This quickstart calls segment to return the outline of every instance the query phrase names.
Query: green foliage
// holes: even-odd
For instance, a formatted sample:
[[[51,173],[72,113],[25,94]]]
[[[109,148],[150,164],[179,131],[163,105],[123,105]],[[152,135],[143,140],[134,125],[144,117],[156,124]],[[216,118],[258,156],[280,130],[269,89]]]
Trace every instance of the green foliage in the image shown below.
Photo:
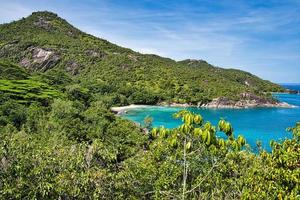
[[[6,61],[0,60],[0,79],[24,79],[28,77],[29,75],[26,71],[18,66]]]
[[[59,91],[56,90],[50,86],[44,83],[37,81],[33,79],[17,80],[1,80],[0,78],[0,94],[4,94],[10,98],[11,98],[23,103],[29,103],[34,101],[38,101],[43,103],[46,104],[50,100],[61,95]]]
[[[281,91],[284,89],[277,85],[261,79],[249,73],[238,70],[217,68],[201,60],[186,60],[179,62],[169,59],[153,55],[144,55],[125,48],[120,47],[105,40],[89,35],[78,30],[55,14],[47,12],[36,12],[30,16],[21,20],[7,24],[0,25],[0,57],[4,58],[15,63],[19,63],[25,58],[30,61],[27,67],[30,71],[36,70],[41,71],[46,70],[45,76],[48,84],[69,84],[71,76],[66,75],[66,71],[74,75],[72,78],[84,85],[91,92],[99,93],[109,95],[115,97],[114,105],[120,105],[133,103],[138,104],[155,104],[163,102],[168,103],[173,103],[171,102],[196,104],[209,102],[214,98],[223,96],[233,100],[237,100],[241,98],[240,94],[245,92],[255,94],[264,98],[272,98],[264,92]],[[53,52],[59,57],[59,61],[52,67],[39,69],[35,68],[37,64],[32,55],[32,48],[41,48]]]
[[[47,83],[52,86],[56,86],[61,87],[68,85],[72,83],[72,79],[70,75],[68,74],[63,70],[52,70],[45,73],[41,74],[40,73],[38,77],[35,78],[39,78],[42,81]]]
[[[144,127],[138,127],[133,123],[115,116],[109,109],[113,105],[123,105],[132,103],[155,104],[160,102],[197,103],[208,103],[212,98],[224,96],[237,100],[241,92],[249,92],[265,98],[271,98],[264,92],[281,91],[281,87],[258,78],[248,73],[237,70],[216,68],[203,61],[186,60],[179,62],[153,55],[143,55],[81,32],[53,13],[45,12],[37,12],[27,18],[8,24],[0,25],[0,57],[5,59],[0,61],[0,199],[285,199],[300,199],[300,169],[299,165],[300,155],[300,124],[287,130],[292,132],[293,138],[271,143],[272,152],[261,151],[257,155],[250,152],[244,138],[240,136],[235,137],[231,123],[221,119],[216,127],[199,116],[187,111],[178,112],[174,117],[182,119],[183,124],[175,129],[153,128],[149,117],[145,119]],[[54,51],[60,58],[59,62],[44,73],[34,72],[27,66],[30,72],[12,63],[19,63],[25,58],[32,60],[32,46]],[[79,67],[79,74],[68,74],[66,66]],[[217,131],[224,133],[220,138]]]
[[[214,144],[207,145],[207,143],[201,139],[201,133],[207,130],[214,132],[216,128],[209,123],[203,124],[203,120],[200,116],[184,111],[175,116],[182,118],[184,123],[178,128],[169,130],[163,128],[157,129],[153,129],[152,133],[156,139],[150,144],[149,151],[138,154],[124,163],[124,168],[127,170],[120,173],[121,182],[124,184],[122,190],[126,191],[126,198],[138,198],[142,196],[151,199],[261,199],[297,199],[300,195],[299,191],[300,183],[298,178],[300,174],[299,161],[300,157],[299,144],[299,124],[294,128],[289,130],[294,132],[294,137],[279,143],[272,143],[272,152],[267,152],[263,151],[258,154],[254,154],[246,150],[241,151],[239,147],[236,149],[234,144],[244,146],[246,141],[240,136],[234,139],[232,129],[229,123],[222,120],[219,123],[219,129],[229,135],[226,141],[215,136]],[[219,141],[224,141],[226,146],[218,145]]]
[[[16,198],[55,199],[62,198],[91,199],[105,198],[114,199],[167,199],[174,198],[235,199],[294,198],[299,198],[299,145],[300,125],[290,129],[295,137],[279,143],[272,142],[272,153],[263,151],[255,155],[247,150],[240,151],[240,147],[246,145],[242,136],[234,137],[233,129],[228,122],[221,120],[218,125],[218,129],[226,134],[227,140],[217,137],[216,132],[217,128],[204,120],[201,116],[185,111],[177,113],[175,117],[181,118],[184,124],[175,129],[153,128],[151,140],[147,140],[148,136],[144,134],[133,123],[119,119],[110,113],[101,101],[91,103],[86,106],[78,101],[70,100],[56,99],[50,107],[44,107],[38,104],[32,104],[28,107],[13,101],[8,101],[0,107],[2,117],[7,116],[6,123],[1,123],[0,136],[0,198],[7,199]]]
[[[143,123],[145,123],[143,125],[147,130],[151,130],[152,128],[152,126],[153,118],[149,116],[146,116]]]
[[[27,108],[23,105],[21,105],[14,101],[8,101],[1,105],[0,106],[0,125],[5,126],[8,124],[12,124],[13,125],[18,129],[26,122],[27,114]]]
[[[68,198],[85,199],[111,198],[114,193],[114,176],[121,162],[136,154],[146,143],[146,136],[142,135],[139,128],[130,122],[117,118],[99,102],[94,102],[88,108],[78,101],[55,99],[49,108],[35,103],[27,106],[11,100],[0,106],[1,121],[0,130],[0,199],[51,199]]]
[[[224,139],[216,137],[216,127],[212,126],[210,122],[203,124],[203,120],[202,116],[192,113],[186,110],[182,110],[174,115],[175,118],[182,118],[183,123],[178,129],[168,130],[164,128],[158,128],[160,129],[154,128],[152,131],[152,136],[155,138],[159,137],[164,138],[169,142],[171,146],[178,146],[179,141],[185,141],[187,150],[190,150],[193,143],[202,143],[206,145],[210,150],[229,148],[230,146],[232,150],[240,150],[246,143],[245,139],[241,136],[238,136],[238,138],[234,138],[233,129],[229,123],[221,119],[218,126],[220,131],[224,132],[228,138],[226,141]]]

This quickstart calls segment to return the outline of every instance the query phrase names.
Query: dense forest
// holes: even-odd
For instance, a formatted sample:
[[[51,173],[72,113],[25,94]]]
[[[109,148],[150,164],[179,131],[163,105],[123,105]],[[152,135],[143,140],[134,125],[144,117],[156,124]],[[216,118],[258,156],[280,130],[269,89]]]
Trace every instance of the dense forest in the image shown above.
[[[26,18],[0,26],[0,199],[300,199],[300,123],[289,129],[292,139],[271,143],[272,151],[268,152],[262,149],[257,153],[253,153],[243,136],[237,136],[229,122],[222,120],[217,124],[208,123],[199,115],[186,111],[179,112],[173,117],[182,119],[182,125],[175,129],[153,128],[149,118],[139,127],[131,122],[114,115],[110,110],[110,106],[125,105],[132,103],[155,104],[162,102],[195,103],[210,101],[214,98],[222,96],[238,100],[241,93],[248,92],[266,98],[271,98],[267,92],[284,90],[279,86],[242,71],[215,67],[204,61],[188,60],[178,62],[154,55],[144,55],[81,32],[53,13],[45,12],[37,12]],[[216,132],[221,132],[224,137],[219,138]]]

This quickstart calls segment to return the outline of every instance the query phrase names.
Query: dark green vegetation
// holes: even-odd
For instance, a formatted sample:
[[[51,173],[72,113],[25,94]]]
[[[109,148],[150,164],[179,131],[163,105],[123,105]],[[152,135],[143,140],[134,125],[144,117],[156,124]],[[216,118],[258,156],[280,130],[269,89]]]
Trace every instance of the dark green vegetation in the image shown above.
[[[272,152],[260,151],[257,155],[248,151],[242,136],[234,137],[230,124],[221,120],[217,128],[209,123],[203,123],[202,117],[186,112],[178,113],[178,117],[183,117],[184,124],[176,129],[155,129],[149,134],[144,133],[130,122],[119,119],[110,113],[100,101],[92,103],[87,108],[81,101],[73,101],[67,98],[63,100],[56,99],[49,107],[43,107],[35,103],[27,107],[12,101],[8,101],[0,106],[1,118],[0,141],[0,199],[71,199],[97,199],[101,198],[112,199],[235,199],[295,199],[299,198],[300,184],[300,168],[299,164],[300,156],[300,124],[291,130],[294,137],[279,143],[272,142]],[[218,139],[215,134],[217,129],[225,133],[226,139]],[[244,146],[245,150],[240,149]]]
[[[272,152],[261,151],[257,154],[251,153],[247,144],[242,136],[235,136],[231,125],[222,119],[217,126],[203,121],[202,117],[186,111],[179,112],[175,117],[183,119],[183,126],[170,130],[162,128],[151,130],[151,119],[145,119],[144,131],[130,122],[115,116],[109,109],[112,105],[132,103],[144,103],[153,104],[161,101],[180,102],[189,102],[208,101],[212,98],[223,95],[238,98],[239,92],[250,92],[264,96],[264,91],[279,91],[280,87],[241,71],[216,68],[202,61],[186,61],[178,62],[152,55],[143,55],[80,32],[52,13],[43,12],[34,14],[26,19],[0,26],[0,182],[0,199],[242,199],[300,199],[300,123],[290,130],[294,138],[277,143],[272,142]],[[224,133],[224,139],[215,137],[218,130]]]

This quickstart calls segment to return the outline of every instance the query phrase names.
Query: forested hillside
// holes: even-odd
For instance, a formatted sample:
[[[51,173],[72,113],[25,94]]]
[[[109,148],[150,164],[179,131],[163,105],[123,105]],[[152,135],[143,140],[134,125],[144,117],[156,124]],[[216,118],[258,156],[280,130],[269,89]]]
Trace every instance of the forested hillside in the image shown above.
[[[188,60],[177,62],[173,60],[153,55],[140,54],[129,49],[123,48],[106,41],[80,31],[55,14],[48,12],[36,12],[30,16],[21,20],[0,26],[0,57],[23,67],[30,72],[43,72],[50,73],[55,70],[62,70],[73,76],[73,79],[84,85],[93,85],[92,88],[98,92],[112,95],[119,99],[114,103],[121,104],[137,103],[152,104],[163,102],[190,103],[195,104],[208,102],[217,97],[227,97],[231,99],[240,99],[242,93],[249,93],[264,97],[268,96],[263,92],[282,91],[281,87],[268,81],[265,81],[249,73],[238,70],[224,69],[213,66],[204,61]]]
[[[209,101],[216,97],[240,98],[240,93],[249,93],[265,98],[271,98],[264,92],[281,91],[281,87],[242,71],[214,67],[203,61],[186,60],[179,62],[153,55],[145,55],[117,46],[106,41],[81,32],[54,14],[47,12],[37,12],[27,18],[0,26],[0,199],[300,199],[300,123],[289,129],[291,138],[283,141],[271,143],[272,151],[267,152],[259,147],[257,154],[253,153],[243,136],[235,135],[233,127],[226,121],[222,120],[217,124],[212,124],[201,117],[188,111],[180,111],[174,117],[182,119],[183,124],[175,129],[153,128],[149,118],[140,126],[114,115],[110,109],[113,105],[123,105],[131,103],[154,104],[162,102],[196,103]],[[222,138],[217,136],[217,132],[222,134]]]

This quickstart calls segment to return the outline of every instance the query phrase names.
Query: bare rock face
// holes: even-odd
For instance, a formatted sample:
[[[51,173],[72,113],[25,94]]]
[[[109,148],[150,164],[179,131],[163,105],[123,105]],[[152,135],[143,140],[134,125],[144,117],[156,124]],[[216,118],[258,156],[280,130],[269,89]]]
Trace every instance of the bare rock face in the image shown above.
[[[50,58],[54,53],[55,52],[50,51],[40,48],[33,48],[32,51],[32,55],[34,62],[42,64],[40,63],[42,63]]]
[[[79,68],[80,70],[81,65],[80,65],[74,61],[68,61],[65,66],[65,70],[71,74],[72,75],[77,75],[79,72]]]
[[[214,99],[210,102],[206,104],[201,105],[201,107],[214,108],[224,108],[228,107],[229,108],[234,106],[235,104],[235,102],[234,101],[229,99],[226,97],[219,97]]]
[[[240,99],[236,101],[230,99],[226,97],[221,97],[213,99],[211,102],[204,104],[198,104],[198,107],[215,108],[244,108],[263,107],[284,107],[288,108],[293,106],[288,104],[284,102],[279,102],[265,98],[257,96],[253,94],[249,93],[243,93],[241,94],[240,95]]]
[[[29,53],[29,57],[25,57],[22,59],[21,60],[19,64],[24,67],[30,70],[35,71],[45,71],[52,68],[53,67],[60,61],[60,57],[58,54],[51,50],[45,49],[38,47],[29,47],[28,49]]]
[[[46,18],[42,17],[38,17],[37,22],[36,20],[33,24],[38,27],[48,30],[50,30],[52,27],[50,23]]]
[[[128,58],[135,62],[139,61],[138,60],[138,57],[135,55],[132,54],[128,55]]]
[[[24,58],[20,61],[20,65],[26,68],[29,68],[31,65],[31,63],[29,59],[28,58]]]
[[[101,59],[103,59],[106,55],[106,53],[102,51],[98,50],[89,49],[85,51],[86,55],[92,58]]]

